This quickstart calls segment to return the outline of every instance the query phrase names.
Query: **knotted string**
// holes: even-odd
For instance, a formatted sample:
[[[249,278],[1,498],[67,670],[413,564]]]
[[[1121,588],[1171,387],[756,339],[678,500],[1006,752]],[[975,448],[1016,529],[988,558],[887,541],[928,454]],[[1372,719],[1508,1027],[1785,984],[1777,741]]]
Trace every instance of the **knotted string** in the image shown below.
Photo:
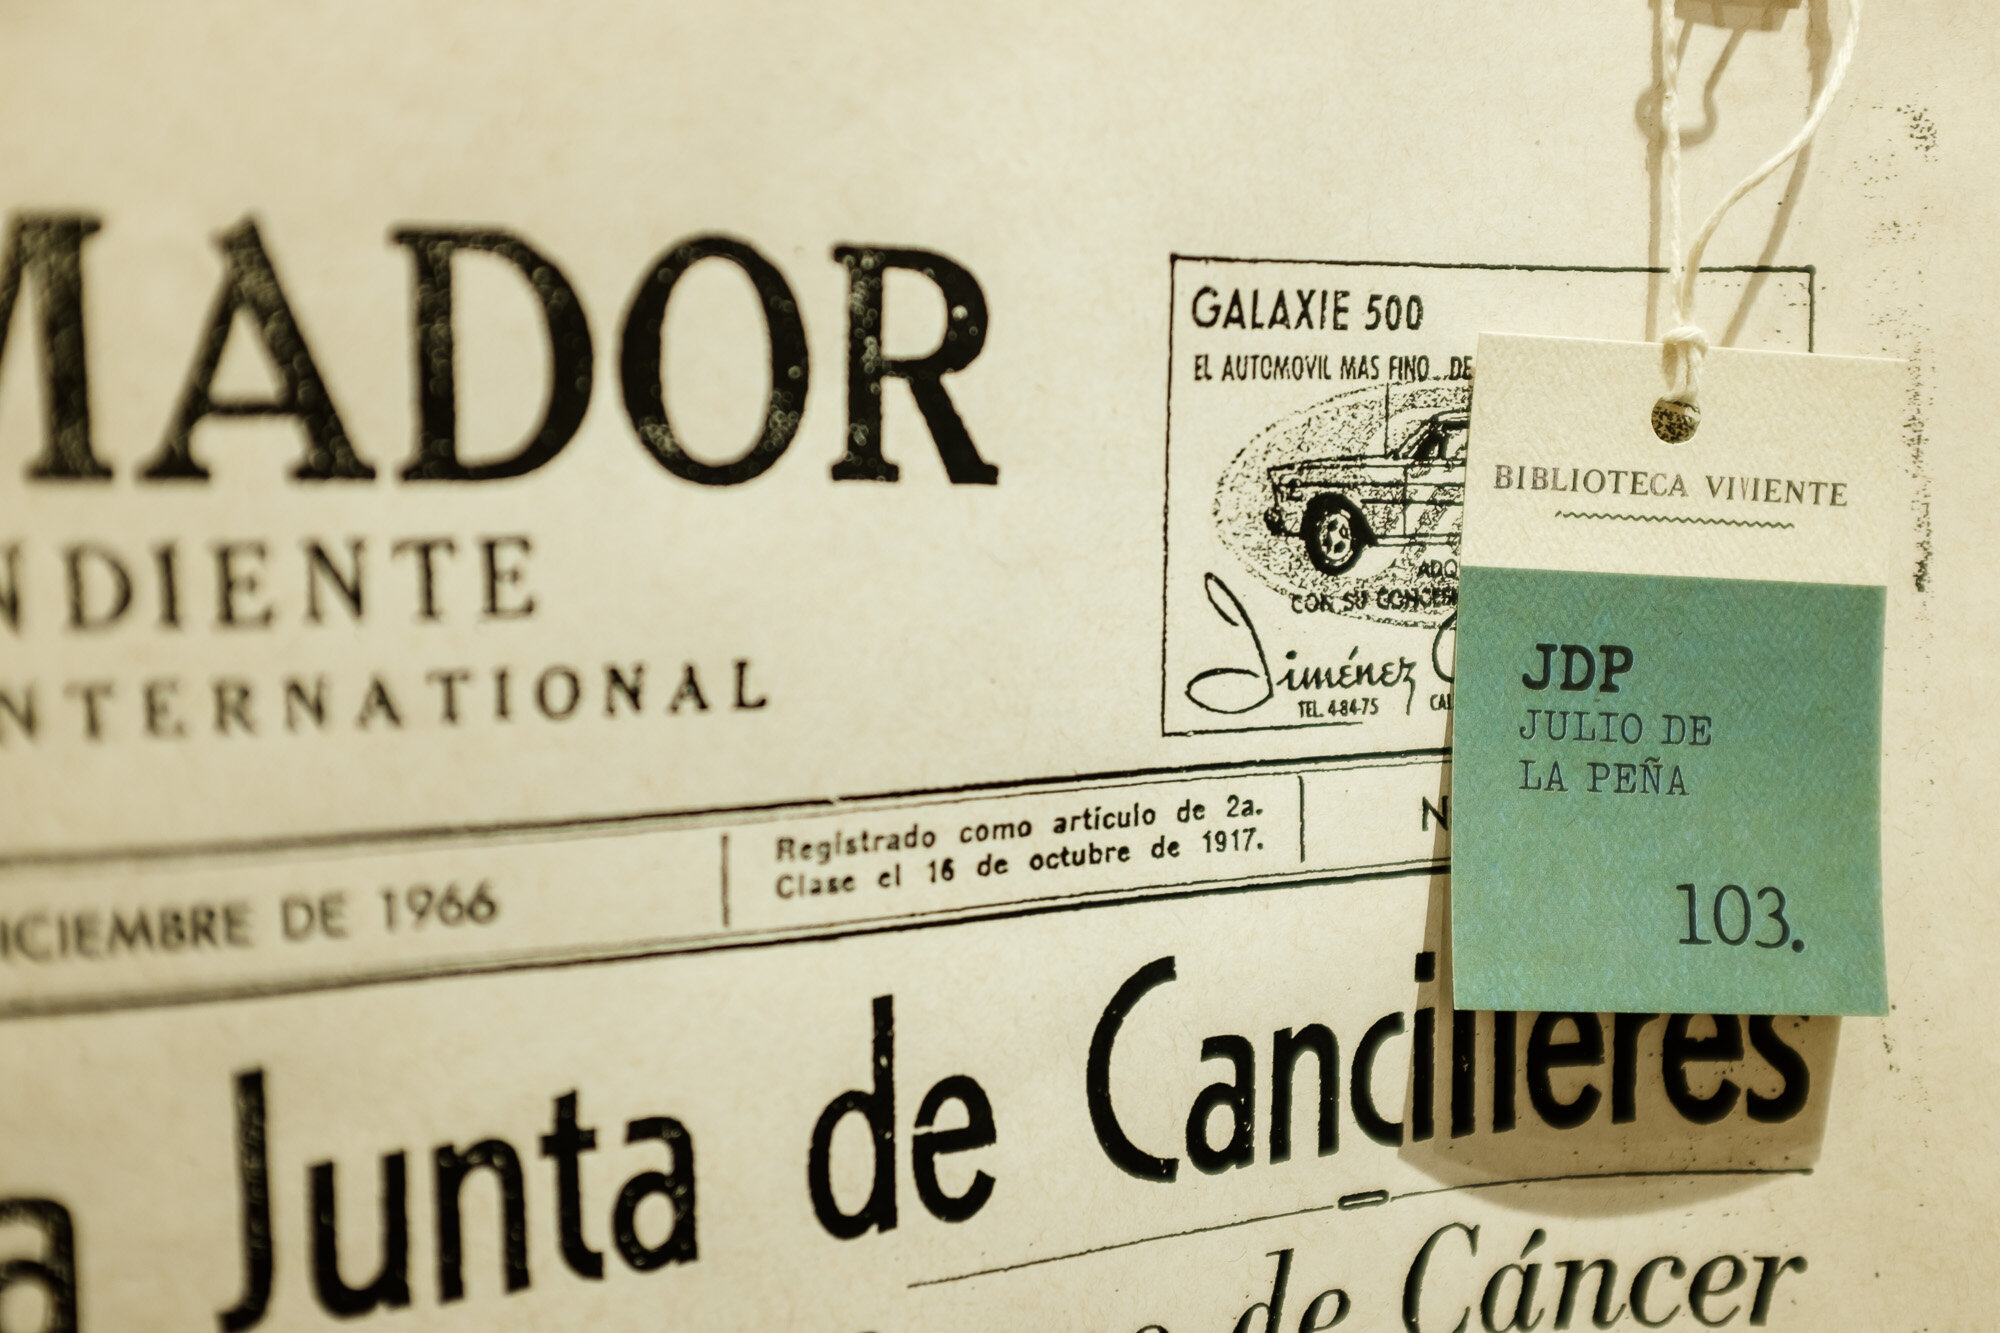
[[[1727,212],[1741,199],[1799,153],[1812,140],[1847,73],[1855,49],[1863,0],[1847,0],[1847,24],[1823,85],[1800,129],[1781,150],[1750,173],[1715,206],[1683,254],[1680,176],[1681,140],[1678,113],[1679,56],[1669,17],[1674,0],[1654,0],[1662,82],[1661,117],[1665,130],[1662,185],[1668,208],[1668,245],[1671,261],[1670,280],[1674,305],[1674,326],[1660,337],[1674,359],[1674,375],[1665,400],[1698,409],[1701,364],[1711,342],[1694,320],[1695,286],[1705,248]]]

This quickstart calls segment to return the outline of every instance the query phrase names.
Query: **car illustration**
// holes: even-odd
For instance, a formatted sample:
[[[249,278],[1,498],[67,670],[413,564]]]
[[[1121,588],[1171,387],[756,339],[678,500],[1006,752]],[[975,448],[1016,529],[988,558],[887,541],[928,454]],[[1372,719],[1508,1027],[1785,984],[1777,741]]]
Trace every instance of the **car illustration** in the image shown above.
[[[1382,452],[1303,460],[1266,469],[1275,502],[1263,513],[1266,526],[1276,537],[1299,536],[1312,563],[1325,574],[1338,576],[1352,568],[1368,548],[1447,544],[1456,549],[1460,537],[1455,524],[1447,530],[1439,526],[1447,510],[1462,507],[1469,414],[1462,410],[1436,412],[1422,420],[1399,444]]]

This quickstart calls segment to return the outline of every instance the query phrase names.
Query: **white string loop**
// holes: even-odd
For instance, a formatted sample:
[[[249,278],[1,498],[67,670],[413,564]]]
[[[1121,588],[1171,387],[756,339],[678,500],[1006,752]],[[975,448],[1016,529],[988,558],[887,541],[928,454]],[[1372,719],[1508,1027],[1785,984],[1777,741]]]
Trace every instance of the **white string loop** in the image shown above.
[[[1668,206],[1668,242],[1675,324],[1660,340],[1674,354],[1675,374],[1666,400],[1698,407],[1700,366],[1710,343],[1706,333],[1694,322],[1695,286],[1705,249],[1724,216],[1739,201],[1801,151],[1812,140],[1848,72],[1859,32],[1862,0],[1847,0],[1847,24],[1823,85],[1800,129],[1785,146],[1743,179],[1713,209],[1684,253],[1682,249],[1681,142],[1678,108],[1679,53],[1671,29],[1670,12],[1675,0],[1656,0],[1656,30],[1662,78],[1661,117],[1665,131],[1662,191]]]
[[[1676,369],[1675,382],[1666,397],[1670,400],[1692,407],[1697,405],[1699,374],[1702,359],[1711,346],[1708,334],[1696,324],[1681,324],[1663,334],[1660,341],[1674,352]]]

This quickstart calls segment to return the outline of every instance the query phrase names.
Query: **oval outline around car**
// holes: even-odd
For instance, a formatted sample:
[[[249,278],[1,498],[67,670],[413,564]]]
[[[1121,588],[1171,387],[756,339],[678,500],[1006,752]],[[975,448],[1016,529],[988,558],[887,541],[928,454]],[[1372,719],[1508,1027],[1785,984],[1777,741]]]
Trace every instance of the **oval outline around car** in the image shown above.
[[[1265,526],[1277,537],[1299,537],[1312,564],[1331,577],[1348,573],[1370,547],[1404,547],[1446,542],[1456,549],[1459,534],[1413,524],[1411,515],[1439,507],[1462,507],[1469,414],[1464,408],[1434,412],[1417,425],[1399,445],[1380,454],[1350,454],[1277,465],[1266,470],[1274,501],[1264,514]]]

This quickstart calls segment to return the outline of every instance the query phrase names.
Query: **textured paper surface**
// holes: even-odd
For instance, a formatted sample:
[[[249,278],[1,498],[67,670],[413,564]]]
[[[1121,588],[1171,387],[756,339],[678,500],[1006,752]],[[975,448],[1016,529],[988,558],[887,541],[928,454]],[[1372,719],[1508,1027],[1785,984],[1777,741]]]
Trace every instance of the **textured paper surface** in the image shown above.
[[[1910,491],[1895,443],[1906,405],[1908,367],[1880,358],[1713,349],[1704,359],[1701,426],[1694,439],[1678,446],[1657,439],[1648,414],[1663,390],[1663,355],[1658,345],[1499,335],[1481,336],[1471,462],[1476,519],[1466,526],[1464,561],[1472,565],[1882,586],[1906,547]]]
[[[1716,352],[1705,369],[1703,420],[1694,440],[1673,445],[1655,437],[1648,412],[1660,385],[1657,346],[1495,336],[1481,338],[1480,389],[1473,402],[1453,736],[1455,823],[1453,933],[1460,1001],[1474,1007],[1598,1008],[1629,1011],[1698,1007],[1827,1014],[1884,1012],[1887,1004],[1880,909],[1880,728],[1885,585],[1893,576],[1904,491],[1894,465],[1903,367],[1870,359]]]
[[[1753,1012],[1878,1013],[1886,1009],[1880,913],[1879,770],[1883,589],[1854,586],[1464,567],[1453,744],[1454,848],[1453,943],[1458,1001],[1473,1008],[1740,1009]],[[1543,672],[1541,630],[1555,641]]]
[[[1642,5],[1237,7],[826,5],[68,3],[6,5],[0,24],[0,157],[7,224],[66,218],[22,279],[0,362],[0,585],[0,696],[37,719],[0,707],[0,1314],[6,1330],[698,1328],[1276,1330],[1530,1325],[1893,1329],[1987,1325],[2000,1164],[1987,1147],[2000,1032],[1989,992],[1994,613],[1992,48],[1979,17],[1939,2],[1879,8],[1806,166],[1747,199],[1716,235],[1701,316],[1719,342],[1908,359],[1883,696],[1883,912],[1895,1009],[1880,1018],[1470,1010],[1454,1001],[1448,746],[1465,375],[1482,328],[1636,341],[1659,333],[1650,14]],[[1795,129],[1828,52],[1824,5],[1802,4],[1769,31],[1696,26],[1687,43],[1687,200],[1696,211]],[[1381,472],[1430,481],[1395,536],[1328,574],[1292,524],[1313,500]],[[337,465],[293,417],[186,411],[218,345],[210,403],[253,405],[309,359],[365,480],[298,478]],[[57,437],[78,472],[82,404],[104,481],[29,475]],[[927,362],[990,484],[905,374]],[[204,479],[149,477],[182,423]],[[512,477],[491,470],[575,424],[559,451]]]

